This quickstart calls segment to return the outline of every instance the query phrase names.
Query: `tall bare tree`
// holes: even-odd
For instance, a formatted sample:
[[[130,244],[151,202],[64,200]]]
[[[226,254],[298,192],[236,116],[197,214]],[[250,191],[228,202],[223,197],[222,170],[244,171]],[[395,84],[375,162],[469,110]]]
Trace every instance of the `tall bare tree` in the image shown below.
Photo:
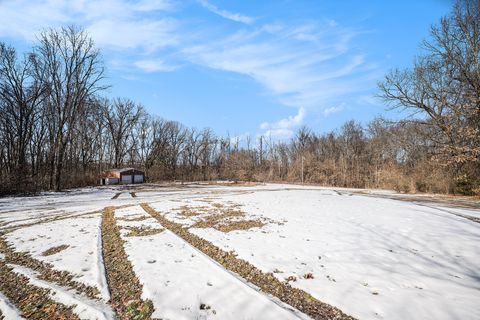
[[[112,143],[113,161],[114,168],[117,168],[122,165],[129,150],[134,146],[129,145],[129,139],[133,133],[133,129],[139,122],[139,121],[144,114],[144,108],[127,98],[115,98],[112,103],[108,100],[105,100],[103,105],[104,117],[110,138]]]
[[[394,107],[410,109],[414,114],[419,113],[426,116],[423,125],[432,126],[430,140],[438,146],[434,150],[435,159],[459,172],[463,172],[465,167],[473,167],[474,174],[480,174],[480,156],[480,0],[458,0],[450,15],[441,19],[440,23],[431,27],[430,38],[423,42],[424,54],[417,58],[412,68],[404,70],[394,70],[387,75],[384,81],[379,84],[381,98]]]
[[[15,49],[0,42],[0,112],[2,115],[0,118],[0,129],[5,140],[3,144],[7,156],[8,170],[11,173],[15,173],[16,177],[15,182],[21,184],[27,184],[26,178],[29,171],[27,164],[27,160],[29,148],[32,139],[39,106],[42,101],[42,94],[44,90],[42,82],[42,75],[36,78],[33,74],[32,64],[32,60],[30,56],[19,59]]]
[[[58,190],[62,188],[62,177],[66,147],[71,140],[76,121],[87,102],[94,95],[107,87],[101,82],[104,77],[104,67],[100,52],[95,46],[93,41],[85,31],[73,26],[56,29],[49,29],[39,34],[39,44],[34,49],[33,57],[35,61],[37,76],[42,75],[48,90],[46,108],[48,108],[48,116],[52,131],[51,136],[53,152],[50,156],[52,166],[51,171],[54,187]]]

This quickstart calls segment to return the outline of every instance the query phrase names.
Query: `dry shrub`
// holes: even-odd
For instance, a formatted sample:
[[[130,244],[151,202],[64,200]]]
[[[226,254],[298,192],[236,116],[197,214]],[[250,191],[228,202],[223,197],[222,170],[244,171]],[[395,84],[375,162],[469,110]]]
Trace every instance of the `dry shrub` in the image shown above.
[[[398,192],[406,193],[410,192],[414,190],[414,184],[412,180],[407,177],[399,170],[397,166],[388,165],[378,172],[379,187],[387,189],[393,189]]]
[[[146,227],[125,226],[122,228],[130,231],[124,236],[128,237],[132,237],[147,236],[158,234],[164,231],[164,229],[160,228],[154,228],[146,226]]]
[[[246,219],[246,213],[239,209],[239,205],[235,204],[230,204],[226,206],[220,203],[212,203],[212,209],[206,212],[206,214],[200,217],[199,221],[198,221],[190,227],[195,228],[213,228],[219,231],[227,233],[236,230],[248,230],[257,227],[263,227],[266,223],[266,221],[258,219]],[[187,207],[186,211],[187,213],[193,211],[192,208]]]
[[[68,248],[70,246],[68,245],[60,245],[58,246],[52,247],[46,250],[42,253],[42,256],[49,256],[55,254],[64,250]]]

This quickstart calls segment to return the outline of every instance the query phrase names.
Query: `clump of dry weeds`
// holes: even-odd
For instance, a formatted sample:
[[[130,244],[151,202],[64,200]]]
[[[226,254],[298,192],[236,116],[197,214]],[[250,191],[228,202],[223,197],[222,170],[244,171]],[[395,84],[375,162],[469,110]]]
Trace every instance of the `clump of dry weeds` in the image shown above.
[[[237,230],[248,230],[257,227],[262,227],[266,224],[266,220],[255,219],[247,219],[245,212],[241,210],[239,205],[235,204],[230,204],[226,205],[219,203],[212,203],[212,209],[208,211],[206,215],[202,216],[197,222],[192,225],[193,228],[213,228],[226,233]]]
[[[143,216],[133,217],[125,217],[117,218],[116,220],[122,221],[133,222],[137,221],[141,221],[145,220],[149,218],[148,216],[142,215]]]
[[[146,226],[139,227],[135,226],[126,226],[122,227],[130,231],[124,236],[129,237],[148,236],[158,234],[164,231],[164,229],[160,228],[153,228]]]
[[[68,248],[70,246],[68,245],[60,245],[58,246],[52,247],[46,250],[42,253],[42,256],[49,256],[55,254],[64,250]]]

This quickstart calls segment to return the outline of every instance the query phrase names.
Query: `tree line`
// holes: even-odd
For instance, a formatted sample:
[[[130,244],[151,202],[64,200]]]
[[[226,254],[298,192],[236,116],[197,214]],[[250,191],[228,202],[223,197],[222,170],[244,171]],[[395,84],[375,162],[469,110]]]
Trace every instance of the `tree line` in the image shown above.
[[[395,123],[379,117],[364,125],[352,120],[330,133],[319,134],[307,127],[301,127],[290,141],[277,141],[265,135],[241,141],[237,138],[219,136],[209,129],[189,128],[178,122],[163,119],[148,113],[142,105],[127,98],[106,98],[102,94],[107,87],[101,54],[85,31],[74,26],[42,31],[31,51],[21,56],[13,47],[0,42],[0,195],[60,189],[97,184],[102,170],[130,166],[144,169],[149,181],[174,180],[207,180],[228,179],[237,180],[302,182],[333,186],[363,188],[392,188],[403,192],[480,193],[480,1],[466,0],[456,2],[451,14],[431,28],[431,37],[424,42],[422,53],[409,69],[391,71],[379,84],[379,95],[390,107],[411,110],[413,115]]]

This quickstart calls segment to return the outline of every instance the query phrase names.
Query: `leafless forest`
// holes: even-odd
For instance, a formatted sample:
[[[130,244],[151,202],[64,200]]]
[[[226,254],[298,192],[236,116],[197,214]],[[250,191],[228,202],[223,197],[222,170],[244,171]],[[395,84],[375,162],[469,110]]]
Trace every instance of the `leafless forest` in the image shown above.
[[[123,97],[108,99],[103,96],[108,85],[101,53],[86,32],[77,27],[43,30],[29,53],[20,53],[6,43],[0,43],[0,194],[24,193],[97,184],[100,172],[108,168],[128,166],[143,168],[149,181],[172,180],[209,180],[220,179],[301,182],[344,187],[391,188],[405,192],[429,192],[467,194],[480,193],[480,1],[458,1],[451,14],[434,25],[409,69],[392,71],[379,82],[378,97],[384,100],[386,108],[403,109],[410,116],[399,122],[378,118],[364,125],[352,120],[333,132],[318,134],[315,128],[302,127],[290,141],[279,142],[267,136],[253,138],[243,141],[227,136],[219,136],[209,129],[189,128],[177,122],[163,119],[148,113],[140,103]]]

